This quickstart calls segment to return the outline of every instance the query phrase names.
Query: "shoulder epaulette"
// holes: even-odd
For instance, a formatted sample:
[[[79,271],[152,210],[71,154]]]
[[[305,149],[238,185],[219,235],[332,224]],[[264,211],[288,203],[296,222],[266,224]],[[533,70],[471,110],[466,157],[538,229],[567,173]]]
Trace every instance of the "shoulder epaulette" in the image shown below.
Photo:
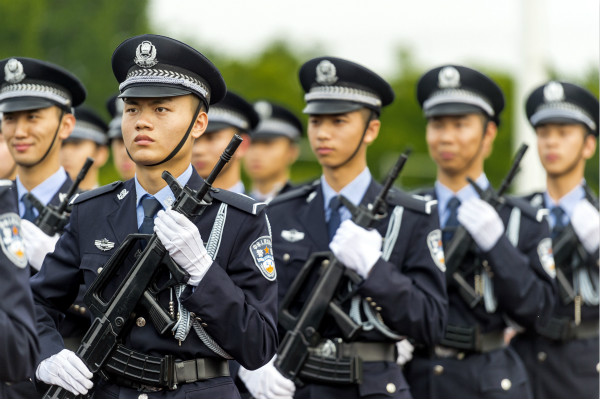
[[[505,196],[503,197],[508,205],[519,208],[522,214],[527,217],[538,222],[542,222],[544,217],[547,213],[547,210],[542,208],[537,208],[531,205],[525,198],[512,196]]]
[[[283,203],[296,198],[305,196],[312,191],[314,191],[320,183],[319,179],[313,183],[304,185],[299,187],[277,196],[269,202],[269,206],[273,206],[278,204]]]
[[[234,207],[245,212],[250,213],[255,215],[259,213],[267,204],[263,202],[259,202],[248,196],[221,189],[212,189],[211,192],[212,197],[218,200]]]
[[[115,190],[117,188],[124,182],[120,181],[117,181],[112,183],[79,194],[75,194],[75,195],[71,200],[69,204],[70,205],[78,204],[84,201]]]
[[[388,203],[398,206],[402,206],[405,208],[418,212],[427,214],[431,214],[434,208],[437,204],[437,200],[426,199],[426,198],[414,195],[408,194],[404,192],[394,189],[389,191],[387,198]]]

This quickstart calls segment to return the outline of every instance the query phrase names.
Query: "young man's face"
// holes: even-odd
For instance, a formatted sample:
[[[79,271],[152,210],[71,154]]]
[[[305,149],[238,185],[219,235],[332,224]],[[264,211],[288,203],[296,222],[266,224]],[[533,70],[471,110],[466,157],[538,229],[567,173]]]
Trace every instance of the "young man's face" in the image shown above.
[[[298,153],[297,147],[289,138],[280,136],[271,138],[257,139],[253,139],[244,158],[244,163],[247,174],[253,180],[267,180],[279,177],[283,172],[287,172],[292,163],[296,160]]]
[[[580,163],[590,158],[594,154],[596,139],[591,135],[586,135],[586,130],[582,124],[560,124],[550,123],[536,127],[537,144],[539,157],[542,164],[547,173],[551,176],[559,176],[571,170]]]
[[[192,153],[192,164],[201,177],[206,178],[210,173],[218,161],[221,155],[237,131],[234,127],[230,127],[219,130],[210,132],[205,132],[202,136],[195,140]],[[238,156],[241,152],[239,148],[233,156]],[[231,163],[228,163],[224,168],[225,171],[230,167]]]
[[[0,179],[6,179],[11,177],[14,171],[16,166],[13,158],[10,153],[6,142],[2,133],[0,133]]]
[[[191,123],[198,100],[192,94],[183,96],[156,98],[125,98],[122,123],[123,141],[133,160],[138,165],[151,165],[163,161],[174,149],[180,141]],[[172,160],[176,161],[189,162],[192,142],[189,138]],[[204,129],[197,122],[190,135],[191,138],[202,133]]]
[[[350,158],[359,145],[367,122],[367,113],[360,110],[349,112],[348,113],[327,115],[309,115],[307,134],[312,150],[321,166],[326,167],[333,167],[342,164]],[[364,144],[369,144],[377,137],[379,125],[379,120],[373,120],[368,131],[363,140]],[[359,152],[367,151],[363,147]]]
[[[430,155],[440,169],[449,174],[460,174],[468,170],[474,163],[481,164],[490,151],[493,138],[486,133],[485,137],[483,132],[484,121],[481,115],[473,113],[464,115],[432,117],[428,119],[426,129],[426,139]]]
[[[106,147],[100,146],[91,140],[79,139],[69,139],[62,144],[60,152],[60,158],[61,164],[72,179],[75,179],[89,156],[95,160],[94,167],[98,168],[99,156],[100,151],[107,151]]]
[[[124,142],[122,138],[116,138],[111,140],[111,149],[112,153],[113,161],[115,168],[122,179],[127,180],[133,178],[135,174],[135,163],[131,159],[127,153],[126,148]]]
[[[12,112],[4,112],[2,122],[2,131],[10,152],[16,163],[22,166],[32,166],[39,162],[50,147],[56,131],[59,126],[59,117],[61,112],[55,105],[47,108],[32,110]],[[60,144],[60,140],[66,139],[72,130],[61,128],[51,153],[56,153]]]

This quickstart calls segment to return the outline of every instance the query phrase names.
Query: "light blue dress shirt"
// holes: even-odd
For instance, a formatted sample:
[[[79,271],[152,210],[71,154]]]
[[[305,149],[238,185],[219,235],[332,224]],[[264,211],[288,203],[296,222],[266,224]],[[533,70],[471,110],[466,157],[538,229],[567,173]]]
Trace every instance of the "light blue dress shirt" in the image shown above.
[[[31,190],[31,192],[42,204],[47,205],[56,194],[67,179],[67,174],[62,165],[57,171],[41,183]],[[19,177],[17,175],[16,180],[17,192],[19,200],[19,213],[22,218],[25,211],[25,206],[22,201],[22,197],[29,192],[20,181]],[[36,217],[40,214],[34,207],[33,211]]]
[[[321,176],[321,183],[324,200],[324,208],[326,220],[328,221],[330,217],[329,203],[332,198],[337,195],[342,195],[348,199],[353,205],[359,205],[367,190],[370,184],[372,177],[367,166],[353,181],[348,184],[338,193],[332,188],[328,184],[323,176]],[[351,213],[344,205],[340,209],[340,217],[342,222],[351,218]]]
[[[544,194],[544,199],[546,206],[549,210],[557,206],[561,207],[565,213],[563,217],[563,224],[567,225],[571,218],[575,207],[580,200],[585,198],[585,191],[583,187],[584,182],[583,180],[582,184],[577,186],[568,193],[559,199],[558,203],[551,198],[547,191]],[[556,225],[555,215],[553,213],[549,213],[548,220],[551,229]]]
[[[467,200],[473,198],[479,198],[479,196],[471,184],[465,186],[456,193],[438,181],[435,181],[435,190],[438,203],[438,212],[441,228],[445,227],[445,223],[448,218],[450,212],[447,207],[448,202],[454,195],[460,200],[461,204]],[[485,174],[481,174],[475,181],[482,190],[486,190],[490,184]]]

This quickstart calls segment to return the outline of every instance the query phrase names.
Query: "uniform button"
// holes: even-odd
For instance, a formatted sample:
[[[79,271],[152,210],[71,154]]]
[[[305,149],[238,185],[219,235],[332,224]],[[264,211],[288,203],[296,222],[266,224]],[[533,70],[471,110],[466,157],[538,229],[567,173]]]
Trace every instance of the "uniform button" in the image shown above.
[[[322,267],[328,267],[330,263],[331,262],[327,259],[326,259],[322,261]]]
[[[378,306],[374,309],[379,312],[382,310],[382,307]]]
[[[465,353],[463,352],[459,352],[457,355],[457,359],[459,360],[463,360],[465,356]]]
[[[371,302],[372,300],[372,298],[371,297],[367,297],[364,299],[368,302]]]
[[[200,324],[204,327],[207,327],[207,323],[204,322]]]
[[[82,315],[84,315],[86,312],[86,308],[82,306],[79,310]]]
[[[369,304],[373,307],[376,307],[377,303],[376,305],[376,302],[372,301],[374,302],[372,302]]]
[[[388,383],[386,386],[386,388],[387,392],[391,394],[396,392],[396,388],[395,384],[391,383]]]
[[[74,306],[73,304],[73,308],[75,311],[79,311],[80,306],[76,304]]]
[[[539,362],[544,362],[547,358],[547,354],[544,352],[542,351],[537,354],[537,358]]]
[[[507,391],[510,390],[510,389],[512,385],[511,381],[508,379],[503,379],[501,382],[501,386],[503,390]]]
[[[285,253],[283,256],[283,260],[286,262],[288,262],[290,259],[290,255],[289,253]]]
[[[102,272],[103,268],[104,267],[100,267],[97,269],[97,273],[100,274]]]
[[[146,324],[146,320],[142,317],[138,317],[136,320],[136,325],[139,327],[144,327]]]
[[[143,393],[139,395],[138,398],[139,399],[148,399],[148,395],[145,393]]]
[[[439,376],[439,375],[443,374],[444,370],[444,367],[440,365],[435,365],[433,369],[434,374]]]
[[[600,372],[600,364],[599,362],[596,366],[596,369],[599,374]]]

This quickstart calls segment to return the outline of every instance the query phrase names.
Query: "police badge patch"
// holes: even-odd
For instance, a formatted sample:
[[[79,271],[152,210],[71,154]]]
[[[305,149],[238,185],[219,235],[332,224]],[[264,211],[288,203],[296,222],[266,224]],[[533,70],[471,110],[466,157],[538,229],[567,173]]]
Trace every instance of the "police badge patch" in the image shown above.
[[[21,234],[21,230],[20,219],[18,215],[14,213],[7,213],[0,216],[0,245],[4,254],[11,261],[18,267],[22,269],[27,265],[27,258],[25,254],[25,249],[23,240]]]
[[[442,242],[442,235],[440,229],[437,229],[430,232],[427,237],[427,245],[430,251],[433,260],[436,265],[442,272],[446,272],[445,257]]]
[[[252,243],[249,248],[256,265],[265,278],[270,281],[274,281],[276,278],[276,271],[272,248],[272,241],[270,236],[262,236]]]
[[[551,238],[543,238],[538,245],[537,250],[540,261],[545,271],[553,278],[555,278],[556,274],[554,258],[553,259],[552,243]]]

